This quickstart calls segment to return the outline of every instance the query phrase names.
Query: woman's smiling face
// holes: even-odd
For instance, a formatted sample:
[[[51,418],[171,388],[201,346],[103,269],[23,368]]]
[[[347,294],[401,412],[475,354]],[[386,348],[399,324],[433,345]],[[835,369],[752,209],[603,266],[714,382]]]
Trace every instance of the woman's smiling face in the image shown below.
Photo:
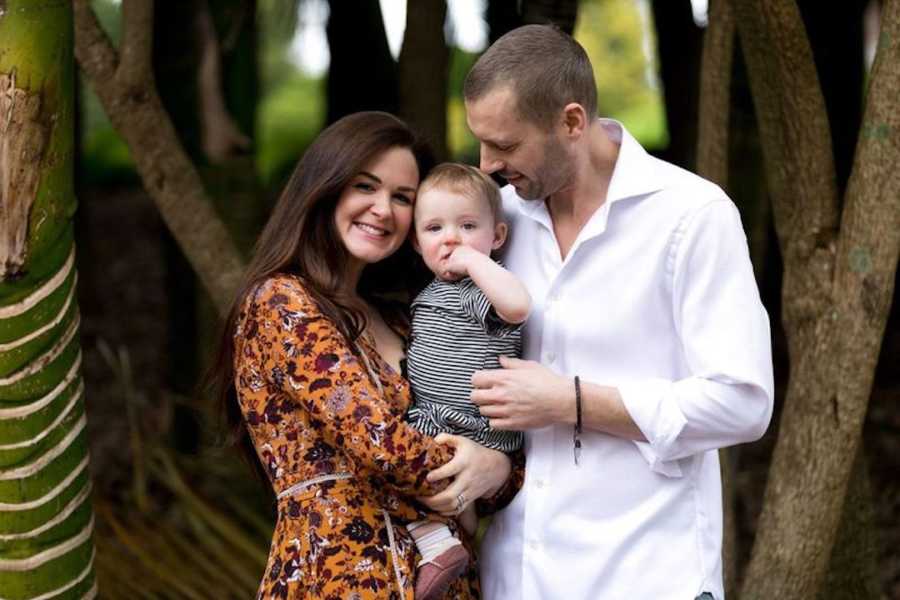
[[[356,266],[360,268],[387,258],[397,250],[407,238],[413,218],[413,209],[419,178],[418,166],[412,153],[408,148],[394,147],[376,156],[357,173],[341,193],[335,209],[334,222],[339,236]]]

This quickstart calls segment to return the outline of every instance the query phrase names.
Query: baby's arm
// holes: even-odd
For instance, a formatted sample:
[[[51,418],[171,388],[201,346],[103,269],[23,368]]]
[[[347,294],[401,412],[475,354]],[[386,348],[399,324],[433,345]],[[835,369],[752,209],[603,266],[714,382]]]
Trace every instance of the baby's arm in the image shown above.
[[[491,257],[466,246],[458,246],[450,257],[450,270],[460,275],[468,275],[482,291],[490,302],[499,317],[509,324],[518,324],[526,321],[531,309],[531,299],[523,283],[513,274],[495,262]]]

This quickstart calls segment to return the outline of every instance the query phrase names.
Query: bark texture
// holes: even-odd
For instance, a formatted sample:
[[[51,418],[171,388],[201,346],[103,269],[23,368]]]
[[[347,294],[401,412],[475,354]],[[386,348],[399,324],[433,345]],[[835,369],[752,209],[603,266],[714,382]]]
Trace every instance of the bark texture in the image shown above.
[[[0,177],[3,205],[2,227],[15,243],[0,275],[0,598],[95,598],[98,592],[94,569],[93,518],[81,366],[73,226],[76,202],[73,189],[74,67],[71,5],[68,1],[47,2],[11,0],[0,5],[0,103]]]
[[[895,105],[900,91],[900,1],[886,1],[880,47],[871,76],[861,133],[839,223],[837,188],[827,117],[806,33],[794,2],[734,0],[733,5],[748,67],[763,144],[767,177],[772,195],[776,227],[784,258],[783,317],[792,367],[787,394],[754,549],[743,586],[742,598],[812,598],[819,593],[837,534],[892,295],[900,245],[900,116]]]
[[[216,213],[196,170],[181,146],[173,126],[158,97],[150,63],[153,19],[151,3],[134,0],[123,1],[123,44],[118,54],[98,24],[87,0],[74,0],[76,30],[75,53],[80,65],[89,78],[112,123],[128,145],[147,191],[154,199],[164,220],[222,314],[230,307],[242,273],[242,260],[223,223]]]
[[[730,95],[735,33],[734,17],[729,0],[711,0],[708,10],[708,25],[703,40],[701,67],[697,156],[697,171],[699,175],[716,183],[723,188],[727,188],[728,178],[729,122],[731,94]]]
[[[0,73],[0,280],[17,277],[25,262],[26,244],[29,217],[37,192],[40,173],[34,166],[40,164],[48,141],[49,127],[45,116],[41,118],[41,94],[29,93],[16,85],[16,70],[9,73]]]
[[[399,61],[400,99],[400,115],[429,142],[439,161],[447,158],[447,109],[449,50],[444,38],[444,25],[447,8],[445,0],[419,0],[408,4],[406,28]]]

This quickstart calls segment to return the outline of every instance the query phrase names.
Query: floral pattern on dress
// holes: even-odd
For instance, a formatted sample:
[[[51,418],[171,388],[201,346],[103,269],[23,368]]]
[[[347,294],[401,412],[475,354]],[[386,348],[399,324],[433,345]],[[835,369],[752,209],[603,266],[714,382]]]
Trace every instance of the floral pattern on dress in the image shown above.
[[[257,599],[412,599],[417,551],[403,524],[426,517],[434,519],[412,498],[437,492],[443,486],[427,483],[426,474],[451,459],[453,450],[439,445],[402,421],[410,400],[409,385],[362,340],[355,353],[335,326],[317,307],[297,277],[281,274],[263,281],[243,304],[235,333],[235,386],[249,433],[276,495],[310,479],[348,473],[350,478],[322,481],[278,499],[278,516],[265,572]],[[447,591],[446,598],[477,598],[479,594],[476,564],[472,560],[468,572]],[[457,532],[455,520],[447,524]]]

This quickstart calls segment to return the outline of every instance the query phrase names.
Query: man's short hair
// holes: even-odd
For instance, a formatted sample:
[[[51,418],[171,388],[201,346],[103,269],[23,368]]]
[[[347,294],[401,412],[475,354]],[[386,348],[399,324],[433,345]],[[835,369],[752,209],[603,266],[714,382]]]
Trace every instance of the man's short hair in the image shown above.
[[[502,204],[498,185],[488,176],[476,167],[459,163],[442,163],[431,170],[426,178],[422,181],[418,193],[420,195],[430,189],[437,188],[446,189],[465,196],[480,199],[488,203],[495,223],[503,221]]]
[[[501,85],[509,85],[514,92],[520,114],[532,123],[549,128],[565,105],[575,101],[583,106],[590,120],[597,115],[597,94],[592,65],[583,47],[571,37],[552,25],[527,25],[508,32],[491,45],[470,70],[464,82],[463,93],[466,101],[476,101]]]

